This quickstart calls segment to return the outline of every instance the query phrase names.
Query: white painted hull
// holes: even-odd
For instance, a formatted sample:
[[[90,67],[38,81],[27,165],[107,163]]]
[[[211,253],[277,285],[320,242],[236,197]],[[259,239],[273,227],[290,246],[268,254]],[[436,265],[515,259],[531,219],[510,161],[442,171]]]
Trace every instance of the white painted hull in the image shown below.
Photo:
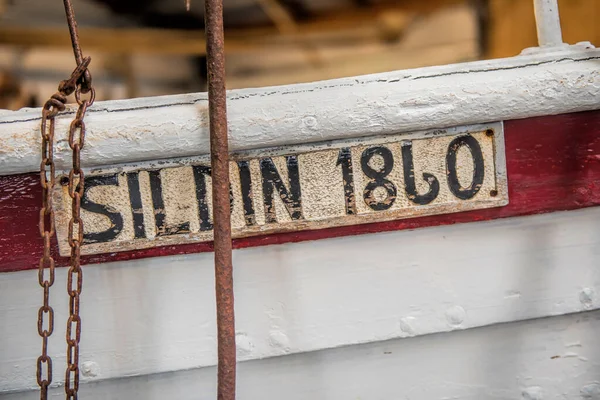
[[[551,398],[564,394],[575,399],[583,389],[597,397],[600,389],[594,384],[600,355],[595,339],[600,317],[598,313],[582,313],[599,308],[595,295],[600,289],[600,274],[597,263],[600,240],[600,208],[433,228],[382,233],[238,250],[234,252],[238,352],[240,360],[271,359],[240,364],[239,399],[300,399],[479,398],[516,398],[529,389],[528,399]],[[119,262],[85,267],[85,290],[81,313],[87,329],[81,345],[83,381],[105,381],[84,387],[90,398],[160,399],[176,386],[177,398],[213,398],[215,389],[216,338],[212,253]],[[35,360],[39,352],[37,332],[32,328],[38,306],[37,270],[0,274],[0,319],[7,322],[0,326],[0,387],[1,399],[34,398],[36,392],[8,394],[13,391],[35,388]],[[53,304],[56,311],[56,330],[49,348],[59,372],[64,361],[63,327],[66,321],[67,296],[59,296],[67,271],[59,268]],[[164,375],[115,381],[119,377],[160,374]],[[511,325],[470,330],[506,322]],[[516,322],[547,317],[554,318],[525,322]]]
[[[406,339],[400,339],[271,359],[240,363],[238,367],[238,396],[239,400],[270,399],[302,400],[311,399],[450,399],[472,400],[493,399],[599,399],[600,385],[598,381],[598,331],[600,327],[600,311],[592,312],[488,327],[460,332]],[[105,381],[82,386],[80,394],[83,399],[131,399],[160,400],[174,398],[181,400],[210,400],[216,398],[215,367],[210,367],[177,372]],[[27,400],[40,398],[35,391],[2,396],[3,400]],[[52,398],[60,398],[64,396],[62,387],[51,391]]]

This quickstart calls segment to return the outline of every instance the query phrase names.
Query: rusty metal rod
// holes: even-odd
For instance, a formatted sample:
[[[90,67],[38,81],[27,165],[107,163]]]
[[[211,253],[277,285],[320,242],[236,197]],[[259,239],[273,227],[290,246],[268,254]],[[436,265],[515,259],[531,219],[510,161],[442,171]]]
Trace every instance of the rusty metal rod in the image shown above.
[[[82,51],[79,43],[78,28],[74,13],[73,7],[70,0],[63,0],[66,15],[74,54],[76,61],[77,65],[81,64],[82,60],[83,60]]]
[[[74,10],[72,5],[71,0],[63,0],[66,16],[70,34],[73,51],[76,62],[78,66],[83,62],[83,57],[80,42],[79,40],[78,27],[74,13]],[[81,89],[82,93],[87,93],[91,90],[92,80],[91,75],[87,69],[84,73],[82,80],[82,87]]]
[[[223,0],[205,0],[205,19],[207,58],[211,156],[214,233],[215,273],[217,317],[218,352],[218,400],[234,400],[236,385],[236,359],[232,257],[229,184],[229,159],[226,102],[225,69],[223,16]]]

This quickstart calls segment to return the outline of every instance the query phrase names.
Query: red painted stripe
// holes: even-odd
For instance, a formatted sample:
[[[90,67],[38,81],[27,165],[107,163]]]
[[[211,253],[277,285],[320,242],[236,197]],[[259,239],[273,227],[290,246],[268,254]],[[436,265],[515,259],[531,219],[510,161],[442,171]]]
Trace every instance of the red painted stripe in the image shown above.
[[[387,222],[238,239],[234,241],[234,248],[239,248],[319,239],[324,238],[443,225],[590,207],[600,204],[600,111],[595,111],[510,121],[505,122],[505,138],[510,204],[505,207],[400,220]],[[13,271],[36,268],[42,249],[37,226],[39,208],[41,201],[37,174],[0,177],[0,272]],[[211,251],[213,243],[202,243],[172,246],[110,254],[87,256],[82,259],[83,263],[92,263]],[[61,258],[58,265],[66,265],[69,259]]]

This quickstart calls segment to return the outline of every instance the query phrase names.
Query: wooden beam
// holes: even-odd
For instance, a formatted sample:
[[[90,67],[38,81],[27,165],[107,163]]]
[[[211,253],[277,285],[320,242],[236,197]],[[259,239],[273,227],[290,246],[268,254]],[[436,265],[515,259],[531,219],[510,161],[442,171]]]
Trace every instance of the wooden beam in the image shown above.
[[[143,53],[147,52],[156,53],[203,53],[205,44],[203,33],[199,37],[197,32],[173,31],[164,31],[145,29],[121,29],[85,28],[80,30],[80,37],[86,51],[97,50],[115,53],[124,53],[135,51]],[[0,43],[30,47],[71,47],[68,31],[63,28],[41,28],[1,27],[0,32]]]
[[[304,50],[308,62],[314,66],[317,66],[321,64],[320,58],[316,48],[312,44],[301,41],[298,35],[300,30],[294,16],[288,9],[281,4],[279,0],[257,0],[263,10],[273,22],[281,34],[291,34],[298,37],[298,46]]]
[[[117,29],[95,28],[81,28],[79,34],[85,50],[90,51],[101,51],[113,53],[127,53],[131,52],[144,53],[179,54],[205,54],[205,41],[203,31],[183,31],[147,29]],[[0,32],[0,43],[29,47],[71,47],[68,31],[64,28],[41,28],[1,27]],[[235,49],[237,43],[233,41],[227,44]]]
[[[194,55],[205,55],[204,31],[165,30],[151,29],[126,29],[82,28],[80,32],[80,37],[84,47],[88,51],[100,51],[110,53],[167,54]],[[277,28],[263,28],[231,33],[226,36],[226,51],[230,53],[249,52],[270,47],[296,45],[300,42],[305,43],[323,44],[334,43],[361,43],[379,41],[381,36],[376,29],[341,32],[337,32],[333,29],[327,30],[322,26],[315,25],[313,30],[300,29],[295,31],[280,33]],[[49,47],[66,48],[71,46],[67,30],[63,28],[40,28],[0,27],[0,44],[13,45],[25,47]]]
[[[305,43],[322,44],[336,42],[352,43],[380,41],[386,34],[380,20],[390,13],[409,12],[429,13],[439,7],[463,3],[465,0],[438,0],[431,4],[413,0],[407,0],[397,3],[389,3],[364,9],[353,9],[343,12],[327,13],[308,22],[298,23],[296,29],[280,31],[277,27],[265,27],[226,31],[226,52],[244,52],[272,46],[287,46],[301,42]],[[204,31],[145,29],[118,29],[82,27],[80,31],[81,40],[85,49],[89,51],[95,50],[111,53],[192,54],[201,55],[205,53]],[[54,47],[69,47],[70,43],[67,31],[64,27],[29,28],[14,26],[1,26],[0,31],[0,44],[15,45],[29,47],[49,46]]]
[[[291,12],[278,1],[280,0],[257,0],[263,10],[272,21],[280,32],[281,33],[295,33],[299,31],[294,17]]]

